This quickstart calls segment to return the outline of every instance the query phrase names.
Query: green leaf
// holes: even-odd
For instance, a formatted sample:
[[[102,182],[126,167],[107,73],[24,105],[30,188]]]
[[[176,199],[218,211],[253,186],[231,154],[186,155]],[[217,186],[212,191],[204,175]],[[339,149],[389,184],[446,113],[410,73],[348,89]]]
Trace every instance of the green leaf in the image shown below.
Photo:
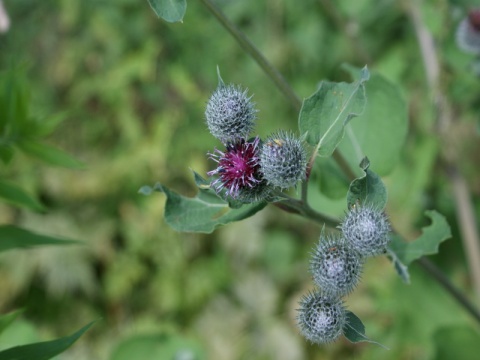
[[[78,244],[78,241],[63,239],[39,234],[11,225],[0,226],[0,252],[18,248],[28,248],[41,245],[63,245]]]
[[[398,237],[393,237],[389,246],[390,250],[394,252],[400,261],[407,266],[423,256],[437,254],[440,243],[451,237],[450,227],[444,217],[435,210],[430,210],[425,212],[425,215],[431,219],[432,223],[427,227],[422,228],[422,235],[412,242],[407,242]]]
[[[344,136],[344,129],[347,124],[353,117],[357,116],[363,112],[366,102],[365,88],[364,84],[369,78],[369,73],[366,67],[361,70],[360,79],[352,83],[338,83],[323,81],[321,82],[318,90],[311,96],[304,100],[299,117],[299,128],[301,133],[306,135],[306,141],[315,148],[314,154],[322,156],[330,156]]]
[[[13,157],[14,151],[12,146],[11,145],[7,145],[3,144],[5,145],[0,145],[0,159],[4,164],[8,164],[11,160]]]
[[[368,102],[363,112],[356,121],[349,123],[345,130],[345,141],[340,142],[339,149],[348,163],[354,168],[363,157],[368,156],[373,165],[375,172],[382,176],[389,174],[397,164],[405,141],[408,129],[408,117],[407,104],[398,87],[393,84],[379,74],[373,73],[365,86]],[[358,72],[358,69],[349,67],[349,71],[353,75]]]
[[[22,189],[17,186],[4,181],[0,181],[0,197],[9,202],[15,205],[22,206],[30,209],[40,211],[44,210],[43,205],[33,198]]]
[[[367,157],[361,161],[360,166],[365,173],[365,175],[352,181],[347,196],[347,205],[349,209],[358,202],[365,204],[375,205],[378,209],[383,210],[387,201],[387,192],[384,184],[379,176],[369,169],[370,163]]]
[[[84,164],[66,153],[56,148],[40,143],[32,141],[23,141],[18,144],[19,148],[26,153],[31,156],[39,159],[51,165],[77,169],[84,168]]]
[[[94,322],[91,322],[70,336],[61,338],[55,340],[24,345],[10,348],[0,352],[0,360],[47,360],[65,351],[81,336],[89,329]]]
[[[345,198],[345,194],[348,192],[350,181],[338,164],[332,157],[317,157],[312,170],[311,179],[313,183],[318,184],[320,191],[326,196],[331,199],[336,199]]]
[[[344,335],[350,342],[354,343],[363,342],[367,342],[375,344],[387,350],[389,349],[383,345],[368,338],[365,334],[365,327],[362,322],[354,313],[350,311],[346,311],[347,320],[343,330]]]
[[[4,315],[1,315],[0,318],[0,335],[24,310],[22,309],[19,310],[16,310]]]
[[[159,17],[163,19],[168,22],[175,22],[182,21],[185,14],[187,5],[186,0],[148,0],[148,2],[155,13]]]
[[[163,192],[167,197],[167,201],[165,207],[165,220],[174,230],[185,232],[192,232],[211,233],[219,226],[235,221],[242,220],[251,216],[265,207],[268,203],[262,202],[244,205],[241,207],[233,209],[229,207],[227,203],[210,190],[204,190],[200,189],[196,197],[192,198],[185,197],[170,190],[157,182],[154,187],[144,186],[138,191],[146,196],[155,191]]]

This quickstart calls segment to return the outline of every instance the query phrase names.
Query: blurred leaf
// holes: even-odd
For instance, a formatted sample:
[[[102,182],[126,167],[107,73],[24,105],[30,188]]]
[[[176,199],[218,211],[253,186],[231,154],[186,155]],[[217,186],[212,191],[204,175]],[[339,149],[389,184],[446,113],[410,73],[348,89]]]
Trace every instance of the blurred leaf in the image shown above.
[[[26,153],[31,156],[39,159],[49,164],[68,168],[72,168],[77,169],[84,168],[84,164],[66,153],[60,150],[55,148],[38,142],[30,141],[23,141],[18,143],[19,148]]]
[[[435,356],[432,358],[435,360],[449,360],[453,359],[458,360],[469,360],[478,358],[480,351],[480,336],[478,332],[465,325],[455,325],[452,326],[441,328],[434,334],[433,339],[436,350]]]
[[[13,148],[11,145],[7,145],[3,144],[5,145],[0,145],[0,160],[2,160],[4,164],[8,164],[11,160],[13,156],[13,152],[14,152]]]
[[[354,313],[350,311],[346,311],[346,317],[347,315],[346,323],[343,329],[344,336],[352,343],[363,342],[367,342],[375,344],[387,350],[388,348],[381,344],[377,342],[371,340],[365,336],[365,327],[362,322]]]
[[[158,335],[145,335],[132,337],[120,343],[115,350],[109,360],[153,359],[190,360],[198,360],[207,359],[200,344],[178,335],[170,335],[160,334]]]
[[[17,137],[17,136],[21,129],[28,130],[29,126],[26,126],[28,122],[29,116],[28,106],[29,102],[29,90],[25,78],[26,69],[20,65],[19,67],[10,69],[0,76],[0,112],[3,116],[0,116],[0,132],[3,138]]]
[[[400,92],[399,88],[380,75],[374,72],[365,86],[368,101],[364,111],[356,121],[349,123],[345,130],[348,141],[340,142],[339,149],[353,168],[359,160],[366,156],[370,159],[376,172],[382,176],[389,174],[395,167],[399,159],[401,150],[405,141],[408,129],[408,121],[407,104]],[[353,77],[360,70],[352,67],[346,67]]]
[[[24,345],[10,348],[0,352],[0,360],[47,360],[65,351],[95,323],[93,321],[70,336],[61,338],[55,340]]]
[[[148,0],[151,7],[157,16],[163,19],[168,22],[175,22],[182,21],[185,14],[187,5],[186,0]]]
[[[304,100],[299,117],[299,127],[301,134],[306,134],[306,140],[310,145],[315,146],[315,153],[321,156],[330,156],[344,136],[344,129],[347,124],[353,117],[358,116],[363,112],[366,103],[365,88],[364,84],[369,78],[369,73],[366,67],[361,70],[359,80],[349,84],[344,82],[338,83],[323,81],[321,82],[318,90],[311,96]]]
[[[34,124],[34,130],[31,132],[37,137],[44,137],[50,135],[57,127],[61,122],[65,120],[68,114],[67,110],[45,118],[39,119],[35,119]]]
[[[431,219],[432,223],[427,227],[422,228],[422,235],[412,242],[407,242],[396,236],[392,238],[392,240],[389,246],[391,251],[393,251],[401,262],[407,266],[414,261],[422,257],[422,256],[436,254],[440,243],[451,237],[451,230],[444,216],[443,216],[434,210],[425,211],[425,215]]]
[[[4,315],[1,315],[0,318],[0,335],[24,310],[20,309],[21,310],[16,310]]]
[[[34,233],[24,229],[11,225],[0,226],[0,252],[18,248],[28,248],[33,246],[46,245],[63,245],[78,244],[78,241],[58,238]]]
[[[218,226],[232,222],[242,220],[251,216],[265,207],[268,203],[262,202],[244,205],[241,207],[233,209],[228,206],[228,203],[209,190],[200,190],[195,198],[188,198],[180,195],[157,183],[154,187],[144,186],[138,191],[145,195],[149,195],[154,191],[162,192],[166,194],[167,200],[165,207],[165,221],[174,229],[178,231],[210,233],[215,230]]]
[[[365,173],[363,177],[353,180],[350,186],[347,196],[347,205],[349,209],[359,201],[362,204],[369,204],[374,206],[383,211],[387,201],[387,191],[380,177],[369,169],[370,163],[367,157],[361,161],[360,166]]]
[[[44,210],[44,206],[35,199],[33,198],[22,189],[12,184],[0,180],[0,197],[15,205],[19,206],[23,206],[30,209],[39,211]]]

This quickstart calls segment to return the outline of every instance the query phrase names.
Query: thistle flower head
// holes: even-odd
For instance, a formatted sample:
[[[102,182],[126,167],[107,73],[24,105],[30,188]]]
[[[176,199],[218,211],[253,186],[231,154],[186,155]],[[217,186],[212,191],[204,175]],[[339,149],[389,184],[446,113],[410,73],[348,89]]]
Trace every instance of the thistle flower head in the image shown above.
[[[387,245],[390,240],[388,234],[390,230],[390,225],[386,216],[382,211],[368,205],[357,205],[348,211],[340,227],[348,244],[365,257],[378,255],[384,253]]]
[[[225,144],[238,141],[243,138],[247,138],[253,129],[255,124],[257,110],[255,109],[250,97],[247,95],[247,91],[235,85],[224,85],[222,81],[211,96],[207,104],[205,113],[207,125],[211,134],[217,138]]]
[[[324,236],[323,231],[320,240],[314,250],[310,265],[310,269],[314,281],[322,290],[324,294],[334,297],[341,297],[350,293],[356,286],[360,278],[363,267],[363,263],[361,255],[346,243],[341,235]]]
[[[280,131],[273,134],[263,143],[260,155],[261,172],[266,181],[273,186],[285,189],[296,186],[297,182],[304,179],[306,175],[306,169],[307,161],[306,154],[301,141],[292,134],[284,131]]]
[[[266,196],[267,190],[266,184],[263,180],[259,171],[260,167],[258,153],[260,140],[257,136],[253,141],[249,142],[244,139],[227,144],[224,152],[217,149],[212,153],[209,153],[211,159],[218,164],[217,168],[207,173],[210,176],[217,176],[219,177],[210,184],[218,193],[225,188],[225,195],[239,201],[246,202],[251,202],[260,200]]]
[[[460,49],[466,52],[476,54],[480,54],[480,9],[474,9],[469,12],[468,16],[461,21],[457,29],[456,36],[456,42]]]
[[[343,332],[343,328],[346,322],[346,313],[341,299],[325,296],[322,292],[317,290],[304,296],[300,302],[300,308],[298,311],[297,321],[301,332],[305,338],[313,343],[322,344],[335,341]]]

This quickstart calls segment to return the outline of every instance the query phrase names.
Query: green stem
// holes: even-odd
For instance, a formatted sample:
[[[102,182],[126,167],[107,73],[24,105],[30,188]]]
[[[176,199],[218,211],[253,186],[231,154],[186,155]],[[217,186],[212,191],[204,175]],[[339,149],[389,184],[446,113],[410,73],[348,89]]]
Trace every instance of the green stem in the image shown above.
[[[242,47],[257,63],[283,93],[298,112],[300,111],[302,104],[301,100],[295,93],[283,77],[268,61],[249,39],[245,35],[245,34],[236,27],[225,15],[218,7],[209,0],[200,0],[217,19],[230,33]]]
[[[288,212],[300,215],[322,226],[325,225],[333,228],[339,225],[339,220],[328,216],[317,211],[310,207],[308,203],[302,200],[296,199],[287,195],[283,193],[279,192],[277,195],[285,199],[271,204],[275,206],[287,212]]]
[[[432,262],[426,258],[424,256],[418,260],[418,264],[429,274],[438,281],[439,284],[443,286],[446,291],[452,295],[452,297],[458,301],[475,319],[478,322],[480,322],[480,312],[469,300],[462,292],[458,290],[439,268]]]

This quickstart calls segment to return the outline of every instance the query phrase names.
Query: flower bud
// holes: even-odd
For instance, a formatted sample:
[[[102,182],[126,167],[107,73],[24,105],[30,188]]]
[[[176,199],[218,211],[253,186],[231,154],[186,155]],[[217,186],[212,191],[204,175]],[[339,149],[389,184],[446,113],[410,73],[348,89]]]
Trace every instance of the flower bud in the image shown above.
[[[224,85],[222,81],[211,96],[207,104],[205,113],[207,125],[211,134],[217,138],[225,144],[247,138],[253,129],[255,124],[257,110],[255,109],[250,97],[247,96],[247,90],[242,90],[239,86],[231,85]]]
[[[340,298],[332,298],[325,296],[322,292],[317,290],[304,296],[300,302],[300,308],[298,311],[297,321],[301,333],[305,338],[313,343],[322,344],[335,341],[343,332],[343,328],[346,322],[346,311]]]
[[[341,235],[331,236],[324,236],[323,231],[319,241],[314,251],[310,264],[310,269],[314,281],[322,290],[324,294],[334,297],[342,297],[354,290],[360,278],[363,267],[363,263],[361,255],[345,242]]]
[[[263,144],[260,153],[260,161],[261,171],[266,181],[271,185],[282,189],[286,189],[295,186],[298,181],[305,179],[306,175],[306,171],[307,159],[305,150],[300,140],[293,135],[284,131],[279,131],[268,138]]]
[[[388,234],[390,230],[390,226],[386,215],[381,211],[371,206],[364,206],[356,205],[347,213],[345,218],[340,227],[348,244],[364,257],[378,255],[384,253],[387,245],[390,240]]]

